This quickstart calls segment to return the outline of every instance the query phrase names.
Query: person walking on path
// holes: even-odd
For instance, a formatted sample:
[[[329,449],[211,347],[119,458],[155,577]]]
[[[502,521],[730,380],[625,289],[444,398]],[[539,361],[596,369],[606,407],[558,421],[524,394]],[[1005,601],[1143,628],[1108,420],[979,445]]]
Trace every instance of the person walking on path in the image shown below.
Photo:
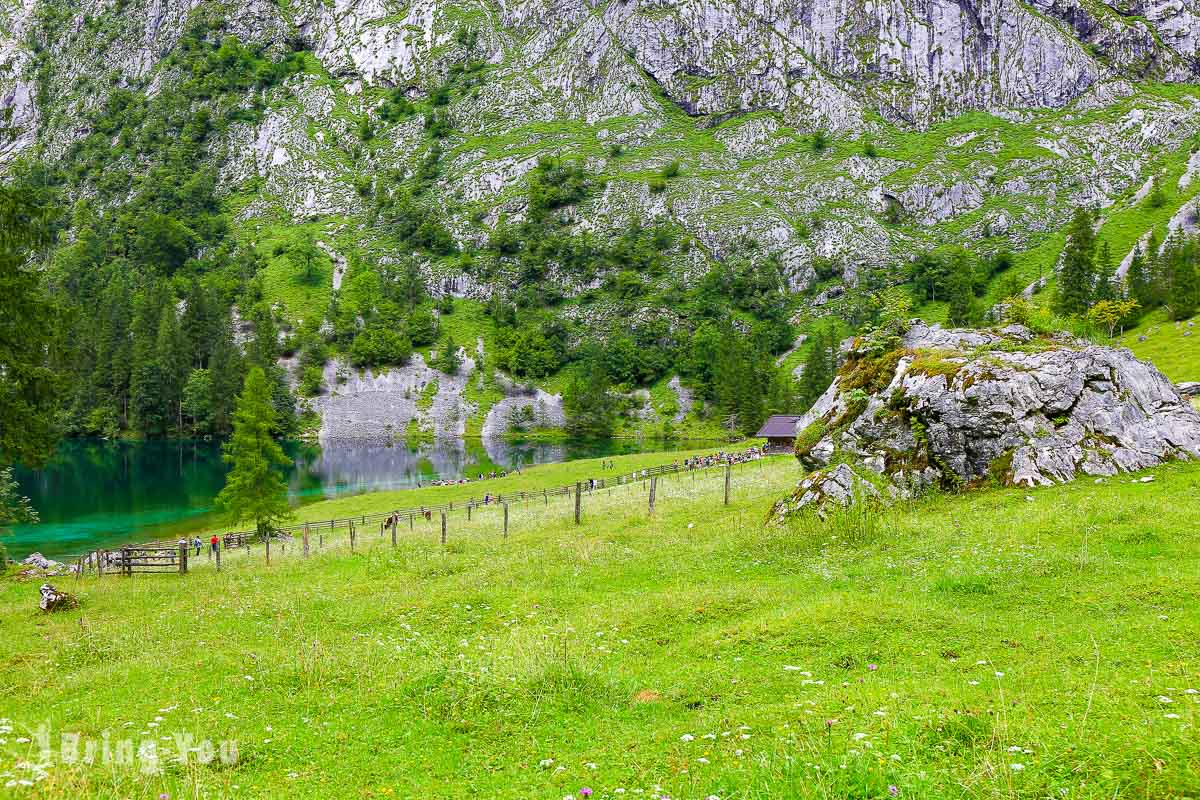
[[[219,548],[219,540],[218,536],[213,534],[210,540],[210,548],[213,554],[215,555]]]

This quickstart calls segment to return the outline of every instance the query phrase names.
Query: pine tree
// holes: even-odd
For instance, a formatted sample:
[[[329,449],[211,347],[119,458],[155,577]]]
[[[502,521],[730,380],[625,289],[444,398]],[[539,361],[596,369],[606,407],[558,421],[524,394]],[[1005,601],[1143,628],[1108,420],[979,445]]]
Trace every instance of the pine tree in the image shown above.
[[[177,435],[182,433],[182,403],[183,389],[188,375],[190,358],[187,345],[173,306],[167,306],[163,311],[156,340],[156,360],[161,373],[163,410],[167,417],[175,420]]]
[[[1096,262],[1096,282],[1094,296],[1094,301],[1117,300],[1118,288],[1116,281],[1116,269],[1109,244],[1106,239],[1100,247]]]
[[[225,445],[224,460],[232,466],[223,489],[216,498],[216,506],[224,512],[231,526],[252,521],[260,538],[266,539],[273,527],[292,516],[288,503],[286,483],[279,471],[292,463],[272,436],[272,430],[276,424],[276,413],[272,401],[272,389],[262,369],[256,365],[247,375],[243,391],[237,402],[232,439]]]
[[[1181,249],[1174,269],[1171,299],[1170,303],[1173,319],[1178,320],[1186,320],[1195,315],[1200,301],[1200,276],[1198,272],[1196,254],[1196,243],[1193,241]]]
[[[1150,308],[1153,302],[1151,279],[1147,266],[1146,258],[1140,245],[1132,256],[1126,276],[1130,297],[1138,302],[1139,306],[1144,309]]]
[[[974,317],[974,280],[972,266],[968,257],[964,252],[953,259],[947,285],[948,321],[950,325],[959,327],[969,325]]]
[[[170,408],[169,387],[157,354],[158,334],[167,299],[163,286],[156,284],[135,294],[133,319],[131,328],[132,342],[131,385],[130,389],[132,426],[145,436],[163,436],[168,423],[174,416]]]
[[[202,369],[207,367],[220,324],[220,317],[210,292],[197,280],[193,280],[186,298],[181,327],[187,344],[191,368]]]
[[[1164,267],[1163,249],[1160,244],[1156,235],[1152,230],[1147,241],[1145,264],[1145,270],[1148,284],[1147,299],[1142,305],[1148,310],[1160,306],[1167,301],[1168,293],[1166,287],[1166,271]]]
[[[211,424],[213,432],[217,435],[223,436],[232,431],[234,404],[235,398],[243,382],[244,368],[242,358],[233,340],[230,320],[228,316],[219,328],[219,332],[213,346],[209,369],[211,385]]]
[[[448,375],[456,375],[461,365],[461,360],[458,354],[458,347],[454,341],[453,336],[448,334],[446,339],[439,353],[436,366],[442,372]]]
[[[1062,268],[1059,275],[1058,296],[1058,306],[1065,314],[1082,315],[1090,306],[1095,276],[1094,256],[1095,252],[1095,240],[1091,215],[1086,208],[1078,207],[1075,211],[1069,227]]]
[[[798,403],[805,409],[809,408],[828,388],[833,379],[829,352],[830,348],[830,330],[821,330],[814,334],[811,348],[805,362],[805,366],[800,378]]]
[[[246,349],[246,356],[249,363],[266,371],[275,367],[279,354],[278,329],[269,306],[264,303],[259,303],[254,308],[251,315],[254,328],[254,336]]]

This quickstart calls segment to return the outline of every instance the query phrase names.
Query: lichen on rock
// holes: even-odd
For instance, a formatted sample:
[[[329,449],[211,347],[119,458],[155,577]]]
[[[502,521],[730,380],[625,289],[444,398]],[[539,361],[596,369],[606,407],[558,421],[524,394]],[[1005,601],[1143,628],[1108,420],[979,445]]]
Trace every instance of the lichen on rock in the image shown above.
[[[1033,487],[1068,481],[1080,475],[1104,476],[1148,468],[1171,460],[1200,458],[1200,416],[1161,372],[1122,349],[1095,345],[1064,335],[1044,338],[1016,324],[999,330],[952,330],[917,322],[904,332],[897,346],[882,353],[871,353],[860,339],[831,387],[798,423],[797,457],[809,468],[821,468],[836,460],[851,460],[885,477],[905,491],[935,485],[952,488],[992,482]]]

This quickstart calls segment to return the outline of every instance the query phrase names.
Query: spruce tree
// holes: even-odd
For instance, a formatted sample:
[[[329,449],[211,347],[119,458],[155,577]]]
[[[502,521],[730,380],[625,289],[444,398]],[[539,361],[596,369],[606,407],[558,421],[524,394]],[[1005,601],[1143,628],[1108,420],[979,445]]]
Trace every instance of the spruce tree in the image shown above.
[[[1116,268],[1114,264],[1109,244],[1106,239],[1100,246],[1096,262],[1096,282],[1094,296],[1094,301],[1111,300],[1117,299],[1118,289],[1116,281]]]
[[[1092,215],[1083,206],[1075,209],[1069,228],[1067,242],[1064,252],[1062,268],[1059,275],[1058,294],[1058,307],[1064,314],[1083,315],[1091,304],[1095,273],[1094,255],[1095,251],[1095,238],[1092,226]]]
[[[190,354],[178,318],[172,305],[164,309],[160,322],[156,342],[156,359],[161,372],[163,409],[168,419],[174,419],[177,435],[182,433],[182,403],[183,389],[189,372]]]
[[[805,362],[805,366],[800,378],[798,403],[806,409],[820,397],[832,382],[833,376],[830,368],[829,345],[830,339],[828,330],[822,330],[814,334],[811,348]]]
[[[1184,247],[1175,266],[1170,306],[1174,320],[1186,320],[1195,315],[1200,301],[1200,278],[1195,257],[1195,242],[1189,247]]]
[[[243,391],[237,401],[232,439],[225,445],[224,461],[232,465],[225,486],[216,498],[216,505],[226,516],[230,525],[252,522],[259,537],[265,539],[276,525],[292,516],[288,503],[286,484],[280,470],[292,464],[272,435],[272,430],[276,425],[276,412],[272,402],[272,389],[263,370],[256,365],[247,375]]]
[[[951,265],[947,288],[948,314],[948,321],[950,325],[958,327],[970,325],[974,315],[974,283],[973,270],[968,256],[964,252],[955,257]]]
[[[228,316],[221,325],[213,347],[209,368],[211,385],[211,425],[213,433],[220,436],[227,435],[232,429],[234,405],[236,396],[243,382],[244,368],[242,358],[233,340],[230,320]]]
[[[1152,292],[1151,277],[1148,270],[1146,258],[1140,245],[1132,256],[1126,277],[1130,297],[1138,302],[1140,308],[1147,309],[1152,306]]]
[[[58,311],[43,292],[38,271],[28,266],[31,253],[47,243],[44,214],[29,193],[0,185],[0,534],[10,524],[38,522],[37,516],[28,499],[20,495],[8,465],[15,461],[39,467],[50,456],[60,433],[56,418],[62,382],[53,368],[50,355]],[[4,570],[5,552],[0,545],[0,571]]]
[[[458,347],[453,338],[449,333],[438,355],[436,366],[442,372],[448,375],[453,375],[457,374],[461,365],[461,360],[458,354]]]
[[[185,301],[185,308],[181,322],[181,326],[187,344],[191,367],[198,370],[207,367],[220,324],[220,316],[209,291],[198,280],[192,280]]]

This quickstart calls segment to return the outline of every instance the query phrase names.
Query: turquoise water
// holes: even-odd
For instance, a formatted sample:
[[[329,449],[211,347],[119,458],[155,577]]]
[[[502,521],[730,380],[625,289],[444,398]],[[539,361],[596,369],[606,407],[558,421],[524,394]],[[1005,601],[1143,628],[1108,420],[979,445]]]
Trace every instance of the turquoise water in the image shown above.
[[[51,558],[80,554],[98,548],[176,536],[216,524],[211,502],[223,485],[226,469],[218,443],[194,441],[156,442],[123,442],[72,440],[61,444],[53,460],[41,471],[15,470],[23,494],[31,498],[42,519],[38,526],[19,526],[1,540],[11,557],[20,558],[36,550]],[[289,490],[295,504],[375,490],[409,488],[438,479],[451,479],[521,466],[628,453],[658,451],[700,446],[696,443],[674,444],[624,441],[555,444],[448,441],[416,447],[352,441],[311,445],[290,442],[287,448],[295,463],[289,474]]]

